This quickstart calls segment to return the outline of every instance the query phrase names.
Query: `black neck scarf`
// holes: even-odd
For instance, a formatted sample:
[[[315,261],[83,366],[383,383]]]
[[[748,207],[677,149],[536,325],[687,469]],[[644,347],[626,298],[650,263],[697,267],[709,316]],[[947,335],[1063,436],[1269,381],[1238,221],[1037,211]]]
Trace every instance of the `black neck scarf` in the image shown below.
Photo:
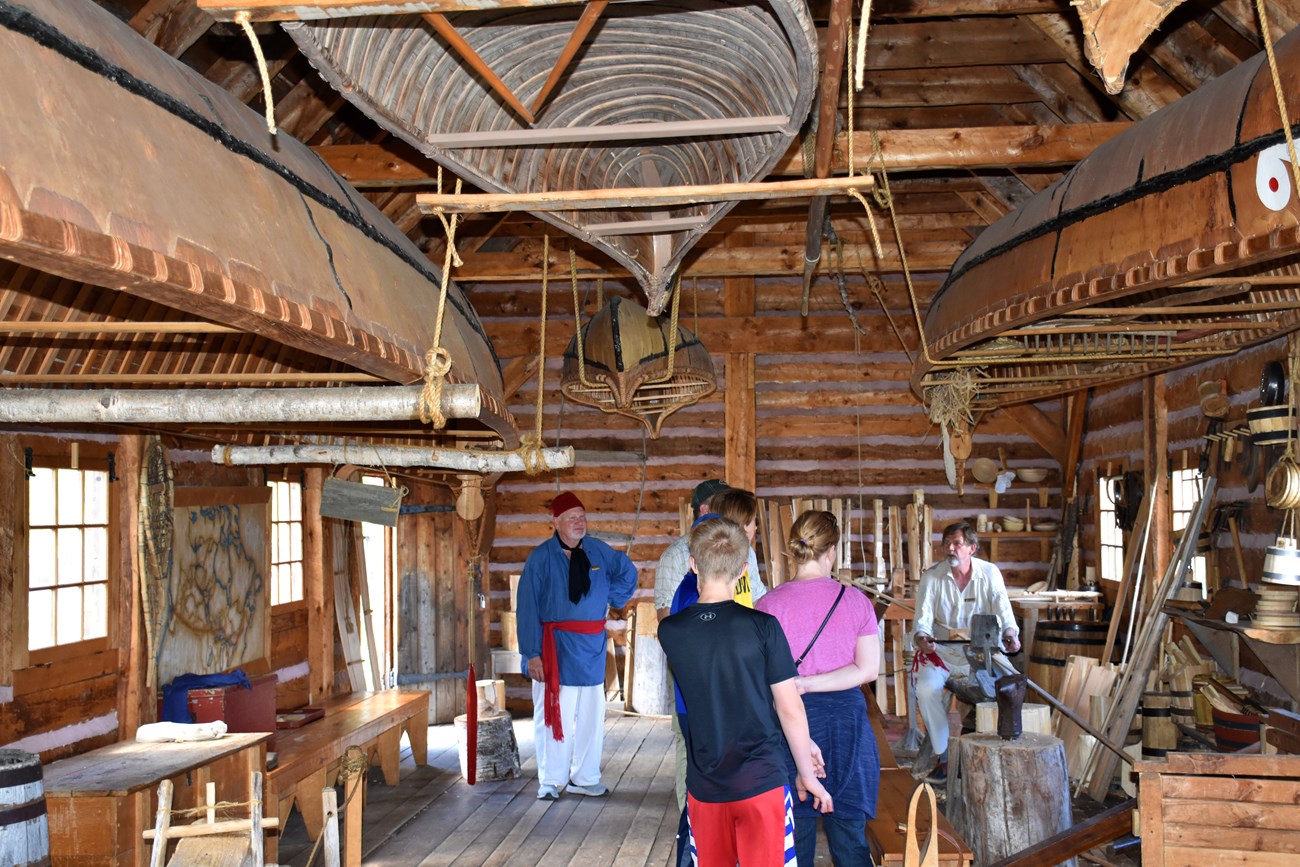
[[[589,593],[591,588],[590,569],[590,561],[585,551],[581,546],[581,539],[572,547],[566,545],[557,532],[556,539],[563,550],[570,552],[569,563],[569,598],[572,603],[576,604]]]

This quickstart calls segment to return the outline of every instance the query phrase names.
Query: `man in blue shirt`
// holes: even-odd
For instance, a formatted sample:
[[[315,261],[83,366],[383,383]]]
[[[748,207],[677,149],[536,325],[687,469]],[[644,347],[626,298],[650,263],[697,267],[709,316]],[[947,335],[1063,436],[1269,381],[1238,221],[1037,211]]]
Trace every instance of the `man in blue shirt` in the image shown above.
[[[597,798],[609,792],[599,781],[604,729],[605,624],[609,607],[624,607],[637,587],[637,571],[628,557],[597,539],[586,537],[586,511],[576,495],[565,491],[550,505],[555,536],[534,549],[525,562],[517,592],[517,638],[525,672],[533,681],[534,731],[539,783],[538,800],[557,800],[561,790]]]

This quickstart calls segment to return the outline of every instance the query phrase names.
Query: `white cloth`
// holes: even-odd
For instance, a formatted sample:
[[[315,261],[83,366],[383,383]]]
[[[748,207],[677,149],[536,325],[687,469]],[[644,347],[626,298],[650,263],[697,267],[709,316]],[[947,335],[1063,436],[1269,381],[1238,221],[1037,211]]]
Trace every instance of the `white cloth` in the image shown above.
[[[561,724],[565,735],[564,741],[556,741],[544,721],[544,683],[532,681],[534,711],[534,742],[539,784],[561,788],[571,783],[581,786],[594,786],[600,783],[600,765],[604,738],[605,692],[603,685],[560,687]]]
[[[972,576],[964,590],[958,588],[947,559],[935,564],[922,573],[918,590],[913,635],[927,635],[940,640],[947,638],[949,628],[969,629],[972,615],[979,613],[997,615],[1001,634],[1010,629],[1019,632],[1006,590],[1003,577],[998,567],[989,561],[971,557]]]
[[[669,609],[677,589],[686,574],[690,571],[689,560],[688,536],[683,536],[673,541],[662,553],[655,570],[654,601],[656,609]],[[752,546],[749,549],[747,562],[751,583],[752,598],[755,603],[766,594],[767,589],[759,575],[756,553]]]
[[[205,723],[189,724],[170,722],[161,722],[144,724],[138,727],[135,738],[137,742],[153,743],[214,740],[226,735],[228,725],[222,720]]]
[[[937,645],[936,650],[947,666],[947,671],[926,661],[920,664],[912,675],[912,687],[915,692],[917,707],[935,754],[940,756],[947,750],[950,733],[948,714],[949,703],[944,688],[949,677],[968,675],[970,668],[965,658],[963,645]]]

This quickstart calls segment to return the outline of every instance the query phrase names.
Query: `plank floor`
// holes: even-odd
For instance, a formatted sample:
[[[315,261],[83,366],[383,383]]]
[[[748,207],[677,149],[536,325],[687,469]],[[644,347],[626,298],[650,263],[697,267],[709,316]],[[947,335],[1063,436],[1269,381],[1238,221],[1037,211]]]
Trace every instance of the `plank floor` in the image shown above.
[[[519,779],[468,785],[460,775],[455,729],[448,724],[429,728],[429,766],[417,768],[404,739],[400,785],[387,788],[377,768],[371,768],[363,821],[363,863],[380,867],[520,867],[524,865],[602,865],[671,867],[678,815],[673,789],[674,758],[672,730],[667,719],[626,716],[612,711],[607,714],[602,780],[612,790],[608,797],[596,799],[567,795],[552,803],[535,800],[537,785],[531,719],[514,720],[514,730],[520,750],[522,775]],[[293,811],[280,842],[280,863],[297,867],[307,866],[312,847],[298,813]],[[323,863],[318,852],[313,864]]]

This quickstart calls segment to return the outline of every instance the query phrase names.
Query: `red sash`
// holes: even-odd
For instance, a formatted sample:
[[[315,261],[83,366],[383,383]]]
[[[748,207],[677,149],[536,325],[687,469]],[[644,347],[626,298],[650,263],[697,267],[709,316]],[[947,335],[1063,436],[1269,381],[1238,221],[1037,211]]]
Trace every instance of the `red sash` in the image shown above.
[[[579,620],[543,622],[542,658],[544,690],[544,724],[551,729],[555,741],[564,740],[560,708],[560,691],[558,659],[554,632],[558,630],[582,634],[599,634],[605,630],[606,620],[583,621]]]

